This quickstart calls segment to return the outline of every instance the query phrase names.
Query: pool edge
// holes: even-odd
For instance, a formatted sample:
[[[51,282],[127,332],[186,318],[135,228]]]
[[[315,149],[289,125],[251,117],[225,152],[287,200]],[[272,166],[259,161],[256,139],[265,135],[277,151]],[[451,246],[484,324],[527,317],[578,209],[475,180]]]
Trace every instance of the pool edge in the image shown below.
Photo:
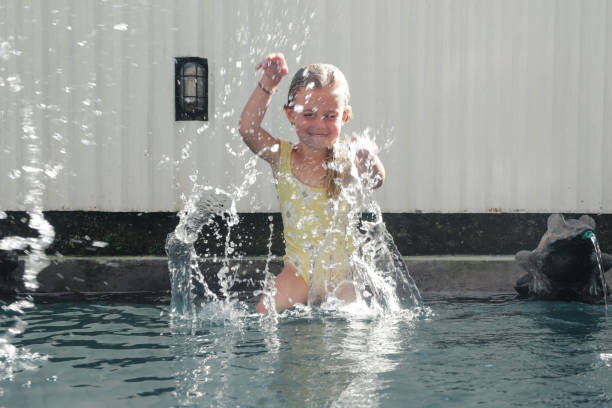
[[[169,291],[170,285],[167,258],[162,256],[67,257],[50,257],[50,265],[38,275],[39,287],[36,293],[69,293],[158,292]],[[514,283],[524,273],[514,262],[514,256],[432,256],[404,257],[410,273],[422,292],[447,292],[451,293],[482,292],[513,292]],[[258,256],[226,260],[230,265],[236,267],[236,271],[242,279],[262,280],[267,258]],[[215,276],[225,261],[219,258],[205,258],[200,263],[200,267],[205,276]],[[12,274],[13,287],[20,291],[24,291],[18,284],[23,273],[24,261],[22,257],[19,268]],[[282,266],[282,260],[278,257],[272,257],[267,264],[272,273],[278,273]],[[243,291],[249,288],[238,288]]]

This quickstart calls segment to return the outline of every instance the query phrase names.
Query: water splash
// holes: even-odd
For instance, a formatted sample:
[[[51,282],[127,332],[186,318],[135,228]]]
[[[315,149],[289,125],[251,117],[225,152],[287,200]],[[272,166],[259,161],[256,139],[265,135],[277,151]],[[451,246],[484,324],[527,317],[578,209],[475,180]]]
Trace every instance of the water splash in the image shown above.
[[[43,200],[45,189],[44,177],[55,176],[55,172],[49,173],[41,161],[41,141],[36,133],[36,129],[33,125],[31,104],[26,104],[21,112],[22,120],[23,141],[27,144],[27,165],[22,167],[28,192],[24,200],[24,205],[29,218],[29,227],[38,232],[38,237],[27,238],[16,236],[5,237],[0,242],[0,250],[13,251],[18,250],[27,252],[23,281],[26,290],[35,291],[38,287],[37,275],[50,263],[44,251],[53,243],[55,235],[54,228],[45,218],[43,212]],[[46,357],[34,354],[25,349],[19,349],[11,344],[11,338],[24,332],[27,326],[25,322],[20,316],[24,314],[26,310],[35,307],[30,298],[18,300],[2,308],[8,315],[13,317],[15,323],[7,331],[6,335],[0,339],[0,373],[0,379],[11,379],[14,372],[23,368],[31,368],[33,361]]]
[[[238,258],[235,253],[236,244],[230,239],[231,229],[239,223],[235,204],[246,195],[257,174],[254,164],[250,160],[245,167],[244,177],[241,185],[224,189],[195,185],[189,198],[184,199],[184,208],[179,214],[180,221],[174,233],[169,235],[166,243],[172,284],[172,311],[180,319],[195,322],[204,315],[208,321],[232,320],[231,316],[237,309],[242,314],[246,305],[240,302],[232,289],[237,280],[238,265],[231,265]],[[318,249],[327,245],[332,232],[342,227],[344,235],[351,237],[355,250],[346,248],[353,272],[354,281],[359,296],[357,304],[344,309],[343,302],[337,302],[333,293],[327,293],[322,309],[351,310],[367,305],[366,309],[376,315],[399,312],[422,305],[421,296],[383,222],[381,209],[373,199],[370,181],[360,178],[354,165],[351,169],[352,181],[342,191],[341,199],[335,203],[334,209],[338,211],[340,201],[348,203],[350,208],[348,215],[349,223],[333,225],[319,246],[314,246],[312,259],[316,259]],[[204,225],[213,226],[213,217],[222,217],[227,227],[224,239],[224,254],[217,276],[219,288],[216,294],[209,287],[198,265],[201,259],[196,252],[194,245]],[[269,267],[272,245],[273,225],[271,221],[269,227],[268,252],[261,291],[254,294],[265,294],[266,310],[275,311],[273,301],[275,289]],[[366,132],[352,142],[344,145],[347,157],[354,157],[356,150],[375,144]],[[268,318],[277,321],[278,315],[273,311]],[[341,217],[331,217],[336,220]]]
[[[274,297],[276,294],[276,288],[274,284],[274,275],[271,273],[269,268],[272,257],[272,241],[274,230],[274,225],[272,222],[273,218],[271,216],[267,219],[270,221],[269,228],[270,232],[267,245],[267,255],[264,270],[264,276],[263,289],[261,292],[257,291],[253,294],[258,295],[265,295],[264,300],[264,306],[268,312],[267,316],[267,320],[277,323],[278,321],[278,314],[274,302]]]
[[[205,279],[199,268],[199,258],[195,250],[194,244],[198,237],[201,229],[208,223],[212,222],[212,217],[220,211],[218,203],[210,199],[209,189],[195,183],[190,198],[184,198],[184,207],[179,213],[179,223],[173,232],[168,235],[166,242],[166,250],[168,257],[171,285],[171,309],[174,315],[189,319],[195,319],[203,302],[217,300],[217,296],[209,289]]]
[[[357,169],[353,164],[351,168],[352,182],[343,191],[344,199],[350,202],[351,208],[350,221],[347,231],[347,236],[353,237],[355,250],[351,255],[351,262],[356,280],[360,287],[361,291],[369,300],[370,305],[381,312],[398,312],[404,307],[414,308],[422,305],[421,295],[406,266],[383,220],[381,208],[373,198],[373,186],[377,183],[374,179],[368,176],[372,169],[368,169],[364,172],[365,178],[359,176]],[[351,163],[355,162],[355,157],[360,148],[375,151],[375,141],[368,130],[360,134],[354,134],[350,142],[341,144],[340,149],[345,149],[345,155],[350,158]]]
[[[171,281],[171,307],[174,317],[194,321],[200,316],[206,315],[209,320],[212,314],[217,315],[219,311],[226,312],[230,318],[239,300],[232,288],[237,281],[238,264],[232,264],[241,258],[234,252],[237,244],[231,241],[232,228],[240,222],[235,204],[248,194],[248,189],[255,181],[257,170],[253,164],[257,158],[252,157],[247,164],[242,184],[225,189],[199,184],[195,181],[189,197],[183,197],[184,207],[179,213],[179,222],[174,232],[168,235],[166,243]],[[215,227],[215,217],[220,217],[226,228],[224,239],[224,252],[221,262],[221,266],[217,273],[219,289],[217,294],[207,285],[207,279],[200,270],[199,264],[202,259],[196,252],[194,244],[198,238],[201,230],[206,225]],[[212,311],[210,303],[218,303],[219,309]],[[238,305],[237,310],[240,315],[243,305]]]
[[[596,235],[592,232],[589,236],[594,248],[597,264],[599,270],[600,276],[600,281],[602,290],[602,294],[605,306],[605,311],[607,315],[608,304],[607,301],[608,293],[608,289],[606,281],[603,267],[602,254]]]

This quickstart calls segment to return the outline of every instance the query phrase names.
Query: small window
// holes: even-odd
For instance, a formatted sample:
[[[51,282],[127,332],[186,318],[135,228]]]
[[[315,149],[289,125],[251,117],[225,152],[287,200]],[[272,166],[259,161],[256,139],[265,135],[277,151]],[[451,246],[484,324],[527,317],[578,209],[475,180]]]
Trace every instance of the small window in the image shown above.
[[[182,121],[194,120],[198,121],[208,121],[208,64],[206,58],[192,57],[180,57],[175,59],[175,121]]]

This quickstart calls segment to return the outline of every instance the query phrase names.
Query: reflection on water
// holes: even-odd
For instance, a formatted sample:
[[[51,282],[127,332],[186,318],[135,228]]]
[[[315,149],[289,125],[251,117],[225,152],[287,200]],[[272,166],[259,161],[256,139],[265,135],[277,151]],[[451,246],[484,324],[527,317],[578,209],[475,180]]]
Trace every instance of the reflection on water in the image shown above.
[[[430,303],[431,312],[423,311],[417,316],[402,314],[378,317],[355,310],[301,309],[282,312],[276,321],[246,311],[239,317],[229,318],[228,310],[208,310],[211,319],[201,319],[198,326],[172,319],[167,306],[65,304],[39,305],[26,316],[28,330],[14,337],[15,345],[50,358],[35,361],[36,371],[16,367],[12,379],[1,380],[0,406],[90,406],[91,401],[101,406],[258,406],[275,407],[298,406],[374,406],[392,407],[419,406],[609,406],[612,402],[610,387],[612,380],[612,323],[601,306],[546,302],[439,302]],[[1,316],[0,325],[11,322]]]
[[[413,325],[411,317],[392,316],[388,318],[383,318],[374,322],[356,320],[349,322],[349,332],[343,342],[342,348],[344,357],[355,362],[350,366],[353,377],[351,381],[338,398],[337,402],[351,406],[374,406],[380,403],[380,390],[384,389],[385,384],[380,374],[390,372],[396,367],[397,363],[391,356],[401,353],[403,341],[409,341],[407,335],[411,332],[407,329],[400,334],[400,327],[405,324],[407,328]]]
[[[231,402],[249,401],[258,406],[327,406],[332,405],[371,406],[377,402],[383,385],[380,374],[392,371],[397,364],[388,357],[400,353],[413,325],[415,317],[412,313],[375,319],[358,315],[354,316],[304,307],[281,314],[278,321],[256,315],[224,322],[218,319],[206,322],[194,332],[191,324],[182,320],[177,321],[173,328],[172,354],[177,356],[173,363],[175,382],[175,395],[184,406],[197,405],[197,401],[208,400]]]

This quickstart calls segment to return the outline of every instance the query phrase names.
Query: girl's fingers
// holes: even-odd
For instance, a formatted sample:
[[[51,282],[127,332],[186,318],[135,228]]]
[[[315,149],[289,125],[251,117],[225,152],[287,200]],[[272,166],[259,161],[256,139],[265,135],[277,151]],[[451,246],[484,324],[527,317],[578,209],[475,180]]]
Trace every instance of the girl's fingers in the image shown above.
[[[258,64],[257,65],[255,69],[257,70],[260,69],[264,69],[268,66],[270,65],[271,59],[271,55],[268,55],[267,57]]]
[[[271,67],[274,73],[279,73],[284,74],[288,73],[288,69],[283,53],[273,53],[275,54],[270,54],[254,68],[257,70],[261,69],[266,70]]]
[[[284,75],[288,73],[288,67],[285,60],[283,59],[280,64],[279,71]]]
[[[279,72],[284,74],[288,73],[288,68],[283,54],[281,53],[276,53],[278,54],[274,54],[272,59],[278,64]]]
[[[268,65],[269,67],[269,60],[270,59],[266,58],[258,64],[257,65],[255,69],[257,70],[261,69],[265,69]]]
[[[274,68],[273,67],[276,63],[276,62],[269,59],[267,59],[261,62],[256,66],[256,70],[260,69],[267,70],[270,68]]]

